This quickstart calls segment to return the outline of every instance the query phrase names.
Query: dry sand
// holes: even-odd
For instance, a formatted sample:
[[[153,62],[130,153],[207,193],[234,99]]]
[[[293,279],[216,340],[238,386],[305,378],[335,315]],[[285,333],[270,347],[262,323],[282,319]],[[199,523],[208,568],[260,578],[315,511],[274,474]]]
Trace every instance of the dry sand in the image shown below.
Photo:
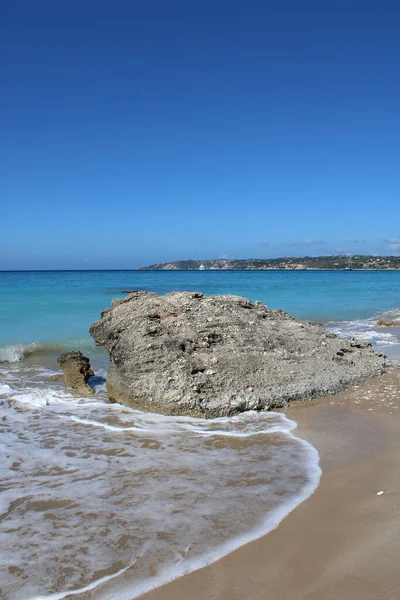
[[[190,574],[143,596],[144,600],[399,600],[400,593],[400,372],[393,371],[361,386],[352,388],[345,393],[319,400],[291,405],[284,413],[299,424],[297,434],[311,442],[319,451],[323,473],[320,485],[314,494],[291,513],[272,533],[241,548],[210,566]]]

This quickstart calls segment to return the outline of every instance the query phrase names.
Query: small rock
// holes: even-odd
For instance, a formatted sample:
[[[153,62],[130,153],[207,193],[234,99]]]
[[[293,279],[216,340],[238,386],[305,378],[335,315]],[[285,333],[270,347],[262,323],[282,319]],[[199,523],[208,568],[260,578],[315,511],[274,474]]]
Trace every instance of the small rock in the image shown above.
[[[377,326],[386,327],[391,327],[400,326],[400,320],[396,319],[384,318],[377,321]]]
[[[89,358],[85,357],[80,351],[70,351],[62,354],[58,357],[57,361],[63,371],[65,383],[68,386],[76,390],[83,395],[93,395],[94,393],[93,389],[88,385],[88,381],[94,374],[91,368]]]

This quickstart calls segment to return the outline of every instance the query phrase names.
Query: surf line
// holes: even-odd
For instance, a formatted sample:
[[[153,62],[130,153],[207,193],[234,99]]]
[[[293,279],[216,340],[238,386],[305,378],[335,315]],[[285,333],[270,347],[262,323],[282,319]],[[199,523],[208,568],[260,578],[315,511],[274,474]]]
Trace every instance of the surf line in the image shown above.
[[[38,596],[32,597],[28,600],[62,600],[68,596],[77,595],[94,589],[110,580],[119,576],[125,572],[133,566],[137,562],[135,561],[113,574],[105,576],[93,582],[82,588],[61,592],[53,593],[49,595],[43,596]]]

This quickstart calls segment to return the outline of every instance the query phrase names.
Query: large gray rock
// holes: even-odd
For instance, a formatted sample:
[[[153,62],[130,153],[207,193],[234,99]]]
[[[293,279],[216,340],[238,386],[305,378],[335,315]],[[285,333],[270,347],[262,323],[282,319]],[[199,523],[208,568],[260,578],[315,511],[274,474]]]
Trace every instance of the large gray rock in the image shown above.
[[[109,399],[132,407],[165,413],[210,417],[228,415],[247,410],[280,407],[292,400],[303,400],[336,392],[384,371],[386,357],[375,354],[368,343],[338,338],[316,323],[299,323],[282,310],[272,311],[259,302],[253,303],[242,297],[227,295],[205,297],[200,293],[174,292],[161,297],[154,293],[135,292],[123,299],[113,300],[111,308],[101,312],[101,320],[91,326],[90,332],[98,345],[103,346],[110,352],[110,363],[107,380]]]

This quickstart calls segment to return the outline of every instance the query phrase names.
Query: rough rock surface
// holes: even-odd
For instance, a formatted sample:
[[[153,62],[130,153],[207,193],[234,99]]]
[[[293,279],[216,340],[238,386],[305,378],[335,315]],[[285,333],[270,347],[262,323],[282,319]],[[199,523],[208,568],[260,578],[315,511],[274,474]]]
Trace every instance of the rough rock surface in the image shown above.
[[[388,327],[400,326],[400,320],[384,318],[377,321],[377,326]]]
[[[385,366],[385,356],[375,354],[368,343],[338,338],[317,323],[299,323],[282,310],[270,310],[260,302],[253,303],[242,297],[227,295],[205,297],[200,293],[174,292],[161,297],[153,293],[135,292],[123,299],[117,299],[101,313],[101,320],[91,326],[90,332],[98,345],[103,346],[110,352],[110,363],[107,380],[108,393],[111,400],[137,408],[165,413],[210,417],[228,415],[247,410],[280,407],[292,400],[302,400],[337,392],[364,379],[383,373]]]
[[[87,383],[90,377],[94,376],[94,373],[91,368],[89,359],[80,352],[76,351],[70,351],[62,354],[58,357],[57,361],[63,371],[65,383],[66,385],[75,389],[80,393],[86,395],[90,395],[94,393],[92,388]]]

